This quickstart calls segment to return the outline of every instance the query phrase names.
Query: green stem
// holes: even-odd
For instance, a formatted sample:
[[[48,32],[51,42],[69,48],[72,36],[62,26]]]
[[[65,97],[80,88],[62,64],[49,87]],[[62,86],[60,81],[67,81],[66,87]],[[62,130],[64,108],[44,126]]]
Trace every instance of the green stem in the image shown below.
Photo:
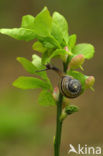
[[[61,137],[62,125],[62,121],[60,121],[60,117],[62,112],[62,104],[63,100],[63,96],[60,92],[58,103],[57,101],[57,121],[56,134],[54,145],[54,153],[55,151],[54,155],[57,156],[61,155],[60,154],[60,149]]]
[[[68,56],[66,63],[63,63],[64,71],[64,73],[66,73],[68,66],[68,65],[70,61],[70,57]]]
[[[59,97],[59,99],[57,103],[57,114],[56,129],[56,134],[54,142],[54,156],[60,156],[60,150],[61,138],[62,126],[62,122],[64,122],[60,120],[60,119],[62,112],[63,97],[63,96],[60,92]],[[67,62],[63,64],[64,70],[65,74],[66,72],[68,67],[69,61],[69,56],[67,59]]]

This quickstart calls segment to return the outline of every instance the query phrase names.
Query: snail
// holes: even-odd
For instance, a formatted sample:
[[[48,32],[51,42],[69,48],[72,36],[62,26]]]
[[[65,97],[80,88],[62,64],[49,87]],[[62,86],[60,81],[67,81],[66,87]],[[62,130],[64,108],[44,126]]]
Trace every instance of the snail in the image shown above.
[[[78,80],[73,78],[74,77],[68,76],[67,75],[62,77],[59,85],[60,91],[65,97],[70,98],[74,98],[78,97],[81,93],[81,84]]]
[[[48,70],[53,70],[58,73],[59,77],[60,75],[59,89],[62,95],[68,98],[75,98],[79,96],[81,94],[82,88],[81,84],[79,80],[75,79],[71,76],[67,75],[64,75],[64,73],[62,73],[59,69],[55,67],[50,65],[51,64],[47,64],[46,67],[47,68],[39,71],[36,72],[38,72]]]

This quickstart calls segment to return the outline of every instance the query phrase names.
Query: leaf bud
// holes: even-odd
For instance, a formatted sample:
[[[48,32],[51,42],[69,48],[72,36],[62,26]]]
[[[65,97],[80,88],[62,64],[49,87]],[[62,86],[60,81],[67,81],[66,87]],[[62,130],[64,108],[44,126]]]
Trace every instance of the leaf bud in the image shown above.
[[[79,107],[78,107],[74,105],[70,105],[69,107],[69,105],[65,107],[65,112],[69,115],[75,112],[78,112],[79,111]]]
[[[64,47],[64,48],[68,53],[68,55],[72,56],[73,54],[72,53],[68,48],[68,46]]]
[[[91,76],[87,77],[87,78],[85,82],[86,86],[86,88],[89,88],[94,91],[93,86],[95,82],[95,77],[94,76]]]
[[[78,112],[79,111],[79,107],[78,107],[74,105],[67,105],[62,111],[62,113],[60,119],[62,121],[69,115],[70,115],[75,112]]]
[[[68,57],[68,55],[71,56],[73,55],[68,48],[68,46],[65,46],[64,49],[66,50],[67,54],[65,54],[65,55],[61,57],[63,61],[63,62],[67,62],[66,61]]]
[[[59,93],[59,88],[57,87],[55,87],[53,91],[53,98],[57,101],[58,101]]]
[[[70,63],[69,66],[70,69],[74,69],[81,68],[83,70],[82,66],[85,60],[84,55],[80,54],[78,55],[77,55],[72,58]]]

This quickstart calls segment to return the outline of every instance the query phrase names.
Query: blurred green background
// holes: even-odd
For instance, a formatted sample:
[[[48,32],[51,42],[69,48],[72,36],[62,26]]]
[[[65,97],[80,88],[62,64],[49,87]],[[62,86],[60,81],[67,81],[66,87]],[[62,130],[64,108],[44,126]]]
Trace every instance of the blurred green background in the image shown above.
[[[85,74],[90,75],[94,75],[96,78],[95,89],[94,93],[89,90],[84,93],[83,95],[76,99],[72,100],[72,104],[76,104],[80,107],[80,111],[69,117],[65,120],[63,125],[62,144],[61,148],[62,156],[68,156],[67,152],[70,144],[76,145],[80,143],[83,145],[103,145],[103,82],[102,84],[103,78],[103,52],[102,48],[103,44],[103,0],[38,0],[28,0],[30,1],[22,0],[0,0],[0,28],[6,28],[19,27],[21,20],[22,15],[31,14],[35,16],[46,5],[52,14],[53,11],[57,11],[65,16],[68,22],[69,26],[69,33],[76,33],[78,38],[77,42],[88,42],[92,43],[95,47],[96,51],[95,56],[92,60],[86,62],[84,66]],[[22,56],[31,59],[31,55],[35,53],[32,48],[33,41],[28,43],[22,41],[18,41],[13,39],[6,36],[0,35],[0,156],[43,156],[53,156],[53,137],[55,133],[55,129],[56,107],[43,107],[38,104],[37,100],[40,90],[32,91],[23,91],[12,87],[12,83],[18,76],[23,75],[29,75],[21,66],[16,60],[16,56]],[[48,72],[49,77],[53,83],[53,86],[56,86],[58,82],[58,76],[52,72]],[[61,65],[61,61],[54,60],[55,65],[57,66]]]

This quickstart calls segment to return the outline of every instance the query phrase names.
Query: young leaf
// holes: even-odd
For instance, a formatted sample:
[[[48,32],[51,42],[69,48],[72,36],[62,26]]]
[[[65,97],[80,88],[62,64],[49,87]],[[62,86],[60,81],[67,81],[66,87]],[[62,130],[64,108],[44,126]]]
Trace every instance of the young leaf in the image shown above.
[[[56,50],[52,52],[48,51],[43,54],[42,60],[43,64],[46,64],[50,62],[52,58],[53,58],[57,56],[64,56],[69,53],[65,51],[67,50],[63,49],[56,49]]]
[[[35,17],[34,17],[31,15],[26,15],[22,17],[22,21],[21,26],[22,28],[33,29],[34,29],[34,23]]]
[[[37,35],[43,37],[49,36],[51,32],[52,19],[48,10],[46,6],[35,18],[34,27],[34,29]]]
[[[93,57],[95,51],[93,45],[84,43],[80,44],[79,44],[74,47],[72,51],[74,55],[83,54],[86,59],[89,59]]]
[[[87,77],[87,76],[77,71],[71,70],[70,69],[67,73],[67,74],[80,81],[82,86],[82,92],[86,89],[85,82],[85,81]]]
[[[45,67],[42,63],[41,60],[41,58],[40,57],[34,54],[35,55],[32,55],[33,62],[32,60],[33,65],[37,68],[37,71],[39,71],[46,68]],[[52,91],[53,90],[52,85],[47,75],[46,71],[41,71],[43,72],[36,72],[36,74],[37,74],[42,78],[45,80],[46,80],[47,84],[48,83],[50,91],[51,90]]]
[[[74,105],[68,105],[65,107],[65,111],[68,115],[72,115],[71,114],[79,111],[79,107],[78,107]]]
[[[26,71],[32,74],[35,74],[39,76],[45,80],[47,81],[48,85],[49,85],[51,90],[52,90],[52,86],[45,71],[43,72],[36,72],[38,71],[45,68],[43,67],[45,66],[41,65],[41,58],[39,56],[35,55],[33,55],[33,60],[34,58],[33,63],[28,60],[27,59],[22,57],[18,57],[17,60],[22,64]]]
[[[32,63],[37,69],[37,71],[39,71],[46,68],[45,67],[42,63],[41,60],[41,58],[35,54],[33,55],[32,56]],[[46,71],[42,71],[44,72],[36,72],[36,74],[38,74],[40,76],[42,76],[40,77],[47,80],[48,79]]]
[[[39,52],[43,53],[48,49],[46,48],[45,48],[41,42],[38,41],[34,43],[32,47],[34,51],[35,50]]]
[[[34,64],[25,58],[21,57],[18,57],[17,60],[22,64],[26,71],[32,74],[35,74],[39,76],[48,82],[48,86],[49,85],[51,90],[52,90],[52,86],[49,80],[45,71],[43,72],[36,72],[42,69],[40,68],[44,69],[43,65],[39,64],[41,61],[41,59],[39,58],[40,57],[35,55],[34,57],[36,58],[32,61],[34,61]]]
[[[0,29],[0,33],[7,35],[14,38],[18,40],[23,40],[28,41],[32,40],[36,38],[39,39],[43,39],[45,37],[50,36],[51,30],[52,19],[49,12],[47,8],[45,7],[35,18],[35,19],[31,16],[30,15],[26,16],[24,16],[21,26],[22,26],[21,28],[5,29]]]
[[[32,40],[36,38],[35,32],[29,29],[23,28],[14,28],[12,29],[0,29],[0,33],[7,35],[15,39],[19,40],[23,40],[28,41]]]
[[[55,101],[51,93],[47,90],[44,90],[40,93],[38,101],[40,105],[47,106],[51,106],[56,105]]]
[[[51,35],[40,39],[40,41],[43,45],[45,48],[51,49],[55,48],[53,49],[60,48],[61,48],[61,46],[57,40],[56,40],[54,36]]]
[[[57,20],[56,20],[54,15],[53,14],[52,21],[52,32],[51,33],[60,44],[61,44],[63,40],[63,36],[61,30],[60,31],[60,27],[57,23]]]
[[[53,17],[52,32],[53,36],[61,43],[63,39],[64,39],[64,40],[68,45],[68,24],[66,20],[62,15],[57,12],[54,12]]]
[[[73,34],[69,36],[68,47],[69,45],[69,50],[70,50],[75,46],[77,37],[76,34]]]
[[[32,62],[35,67],[39,70],[44,68],[45,66],[42,64],[41,59],[38,55],[34,54],[33,56],[32,54]]]
[[[31,62],[25,58],[21,57],[18,57],[17,59],[22,65],[26,71],[32,74],[34,74],[37,69],[32,63],[33,62]]]
[[[24,76],[20,77],[13,82],[13,86],[18,88],[25,89],[34,89],[38,88],[49,89],[50,86],[48,85],[49,84],[37,78],[31,77],[22,77]]]
[[[54,49],[58,46],[54,44],[53,44],[51,40],[49,40],[49,41],[45,39],[46,40],[42,41],[43,45],[46,49]]]

